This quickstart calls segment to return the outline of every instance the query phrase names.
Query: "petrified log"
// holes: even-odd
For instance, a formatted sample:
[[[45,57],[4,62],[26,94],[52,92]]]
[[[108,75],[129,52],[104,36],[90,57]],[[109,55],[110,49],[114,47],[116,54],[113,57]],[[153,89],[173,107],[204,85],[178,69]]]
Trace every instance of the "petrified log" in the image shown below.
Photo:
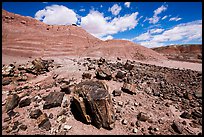
[[[110,129],[114,128],[115,124],[115,116],[112,103],[111,97],[109,93],[108,94],[108,89],[107,85],[106,85],[100,81],[86,80],[88,81],[85,81],[81,82],[75,86],[74,94],[73,98],[73,102],[75,105],[77,109],[78,113],[80,113],[81,117],[87,122],[85,123],[91,123],[98,128],[104,127],[102,128]]]

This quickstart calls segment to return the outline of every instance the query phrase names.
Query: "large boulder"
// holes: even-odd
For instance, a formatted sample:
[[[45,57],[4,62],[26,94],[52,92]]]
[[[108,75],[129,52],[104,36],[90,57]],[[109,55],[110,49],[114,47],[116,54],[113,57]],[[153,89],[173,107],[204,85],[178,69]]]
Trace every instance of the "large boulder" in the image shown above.
[[[115,124],[115,116],[113,108],[113,106],[110,94],[108,93],[108,89],[107,85],[106,85],[100,81],[87,80],[82,82],[81,82],[75,86],[74,94],[72,103],[75,107],[78,114],[80,114],[80,115],[86,123],[91,123],[98,128],[104,127],[102,128],[110,129],[114,128]]]

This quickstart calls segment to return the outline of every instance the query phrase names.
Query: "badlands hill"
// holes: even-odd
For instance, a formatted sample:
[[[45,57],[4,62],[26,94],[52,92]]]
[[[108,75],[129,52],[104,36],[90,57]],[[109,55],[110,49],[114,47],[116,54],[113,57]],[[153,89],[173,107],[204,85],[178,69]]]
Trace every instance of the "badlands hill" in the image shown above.
[[[171,59],[181,61],[193,62],[202,63],[202,44],[186,44],[184,45],[171,45],[163,47],[152,48],[153,50],[158,52],[158,53],[162,54],[168,58],[169,59]]]
[[[80,27],[73,25],[48,25],[30,17],[20,16],[22,15],[15,14],[2,10],[2,40],[3,38],[2,46],[2,50],[3,54],[14,56],[21,56],[25,57],[36,56],[67,56],[67,55],[71,56],[86,57],[84,56],[95,57],[114,57],[112,58],[120,57],[120,58],[141,60],[147,59],[154,60],[163,59],[167,58],[152,50],[137,44],[133,43],[129,41],[121,40],[111,40],[103,41],[93,36]]]

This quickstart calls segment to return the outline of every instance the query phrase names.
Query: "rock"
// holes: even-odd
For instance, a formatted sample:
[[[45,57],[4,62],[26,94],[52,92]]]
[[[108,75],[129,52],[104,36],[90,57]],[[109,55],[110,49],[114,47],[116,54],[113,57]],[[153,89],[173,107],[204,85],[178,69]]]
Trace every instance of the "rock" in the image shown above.
[[[7,122],[11,120],[11,117],[6,117],[5,119],[4,117],[4,122]]]
[[[48,96],[46,96],[45,100],[45,104],[43,105],[43,109],[49,109],[54,107],[58,107],[61,106],[62,100],[63,100],[64,92],[50,92]]]
[[[104,65],[100,66],[99,67],[96,71],[96,78],[100,79],[111,80],[112,76],[110,69],[106,66]]]
[[[53,119],[54,116],[53,113],[50,113],[48,117],[51,119]]]
[[[21,21],[22,24],[26,24],[26,21]]]
[[[125,92],[131,94],[136,94],[136,85],[134,84],[124,83],[122,88],[121,88],[123,92]]]
[[[126,73],[122,71],[118,71],[115,77],[121,79],[123,79],[126,75]]]
[[[16,80],[19,81],[26,81],[28,78],[26,74],[22,74],[18,75],[18,76]]]
[[[27,106],[29,106],[31,102],[31,99],[29,98],[25,98],[27,99],[24,99],[19,102],[19,107],[21,108]]]
[[[178,122],[174,121],[173,120],[173,124],[171,126],[175,132],[176,132],[180,134],[182,134],[183,130],[181,126],[180,126]]]
[[[16,94],[12,94],[14,95],[9,95],[7,99],[7,101],[5,107],[6,112],[10,111],[8,110],[12,110],[16,107],[17,107],[20,100],[20,97]]]
[[[2,82],[2,84],[3,86],[8,85],[13,81],[10,79],[4,79],[3,77]]]
[[[136,123],[132,122],[129,124],[134,127],[136,125],[134,124]]]
[[[58,74],[54,74],[53,77],[53,79],[56,79],[58,76]]]
[[[125,69],[128,70],[132,70],[134,66],[131,62],[132,61],[127,60],[124,66]]]
[[[71,108],[76,108],[75,113],[81,117],[86,123],[91,123],[98,128],[104,127],[102,128],[110,129],[114,128],[115,124],[115,116],[112,101],[111,96],[108,91],[108,86],[104,83],[100,81],[88,80],[84,81],[83,81],[76,85],[74,93],[73,100],[71,105],[74,106]]]
[[[69,125],[64,125],[64,128],[63,129],[65,130],[69,130],[73,127]]]
[[[32,111],[31,111],[29,115],[30,117],[31,118],[36,119],[42,114],[43,114],[41,110],[40,109],[36,109]]]
[[[19,129],[25,131],[27,128],[27,126],[23,124],[22,123],[19,127]]]
[[[182,122],[183,125],[187,125],[187,123],[185,120],[183,121]]]
[[[37,119],[37,124],[39,128],[42,128],[47,130],[47,131],[51,129],[51,124],[48,118],[46,113],[44,113],[40,115]]]
[[[57,115],[57,117],[64,115],[67,111],[67,110],[63,108]]]
[[[117,89],[113,91],[113,95],[116,96],[121,96],[122,92],[121,90]]]
[[[95,66],[93,64],[89,64],[91,65],[88,65],[88,70],[93,70],[91,69],[95,70]]]
[[[184,93],[184,98],[189,99],[187,100],[192,100],[193,96],[189,93],[188,92]]]
[[[12,110],[9,110],[7,113],[8,116],[10,117],[14,117],[16,114],[17,113]]]
[[[12,64],[8,64],[10,65],[6,65],[2,67],[2,76],[5,77],[14,75],[14,69],[16,67]]]
[[[120,108],[122,107],[117,107],[116,109],[116,113],[120,113],[122,109]]]
[[[133,133],[137,133],[138,132],[137,128],[133,128]]]
[[[136,123],[135,123],[137,127],[140,127],[141,126],[141,122],[140,121],[136,121]]]
[[[148,120],[149,119],[149,115],[148,117],[147,113],[141,112],[137,115],[137,119],[141,121],[145,121],[144,122]]]
[[[118,101],[118,105],[122,107],[124,103],[122,101]]]
[[[134,104],[134,106],[138,107],[136,106],[140,105],[136,102]]]
[[[129,122],[125,119],[123,119],[122,122],[123,125],[127,125],[128,123]]]
[[[66,117],[64,116],[60,116],[57,118],[57,122],[60,123],[60,122],[65,123],[66,121]]]
[[[202,118],[202,112],[200,112],[196,110],[195,109],[192,113],[192,115],[198,118]]]
[[[182,118],[190,119],[191,115],[191,114],[185,111],[179,116]]]
[[[83,73],[82,75],[82,79],[91,79],[91,76],[93,76],[89,73]]]
[[[70,94],[71,92],[70,87],[69,89],[70,86],[64,83],[59,87],[61,88],[61,92],[64,92],[66,94]]]
[[[155,129],[154,127],[154,131],[159,131],[159,128],[157,126]]]

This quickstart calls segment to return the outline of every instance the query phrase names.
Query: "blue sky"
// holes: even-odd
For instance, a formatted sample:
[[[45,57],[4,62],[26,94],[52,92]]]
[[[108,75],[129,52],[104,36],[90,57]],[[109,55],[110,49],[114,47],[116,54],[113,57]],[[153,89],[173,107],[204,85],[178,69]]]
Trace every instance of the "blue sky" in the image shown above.
[[[3,2],[2,8],[8,11],[25,16],[30,16],[43,22],[47,24],[58,25],[69,25],[74,23],[77,24],[93,35],[103,40],[112,39],[122,39],[129,40],[133,42],[138,43],[142,45],[150,48],[152,47],[163,46],[171,44],[202,44],[202,2]]]

